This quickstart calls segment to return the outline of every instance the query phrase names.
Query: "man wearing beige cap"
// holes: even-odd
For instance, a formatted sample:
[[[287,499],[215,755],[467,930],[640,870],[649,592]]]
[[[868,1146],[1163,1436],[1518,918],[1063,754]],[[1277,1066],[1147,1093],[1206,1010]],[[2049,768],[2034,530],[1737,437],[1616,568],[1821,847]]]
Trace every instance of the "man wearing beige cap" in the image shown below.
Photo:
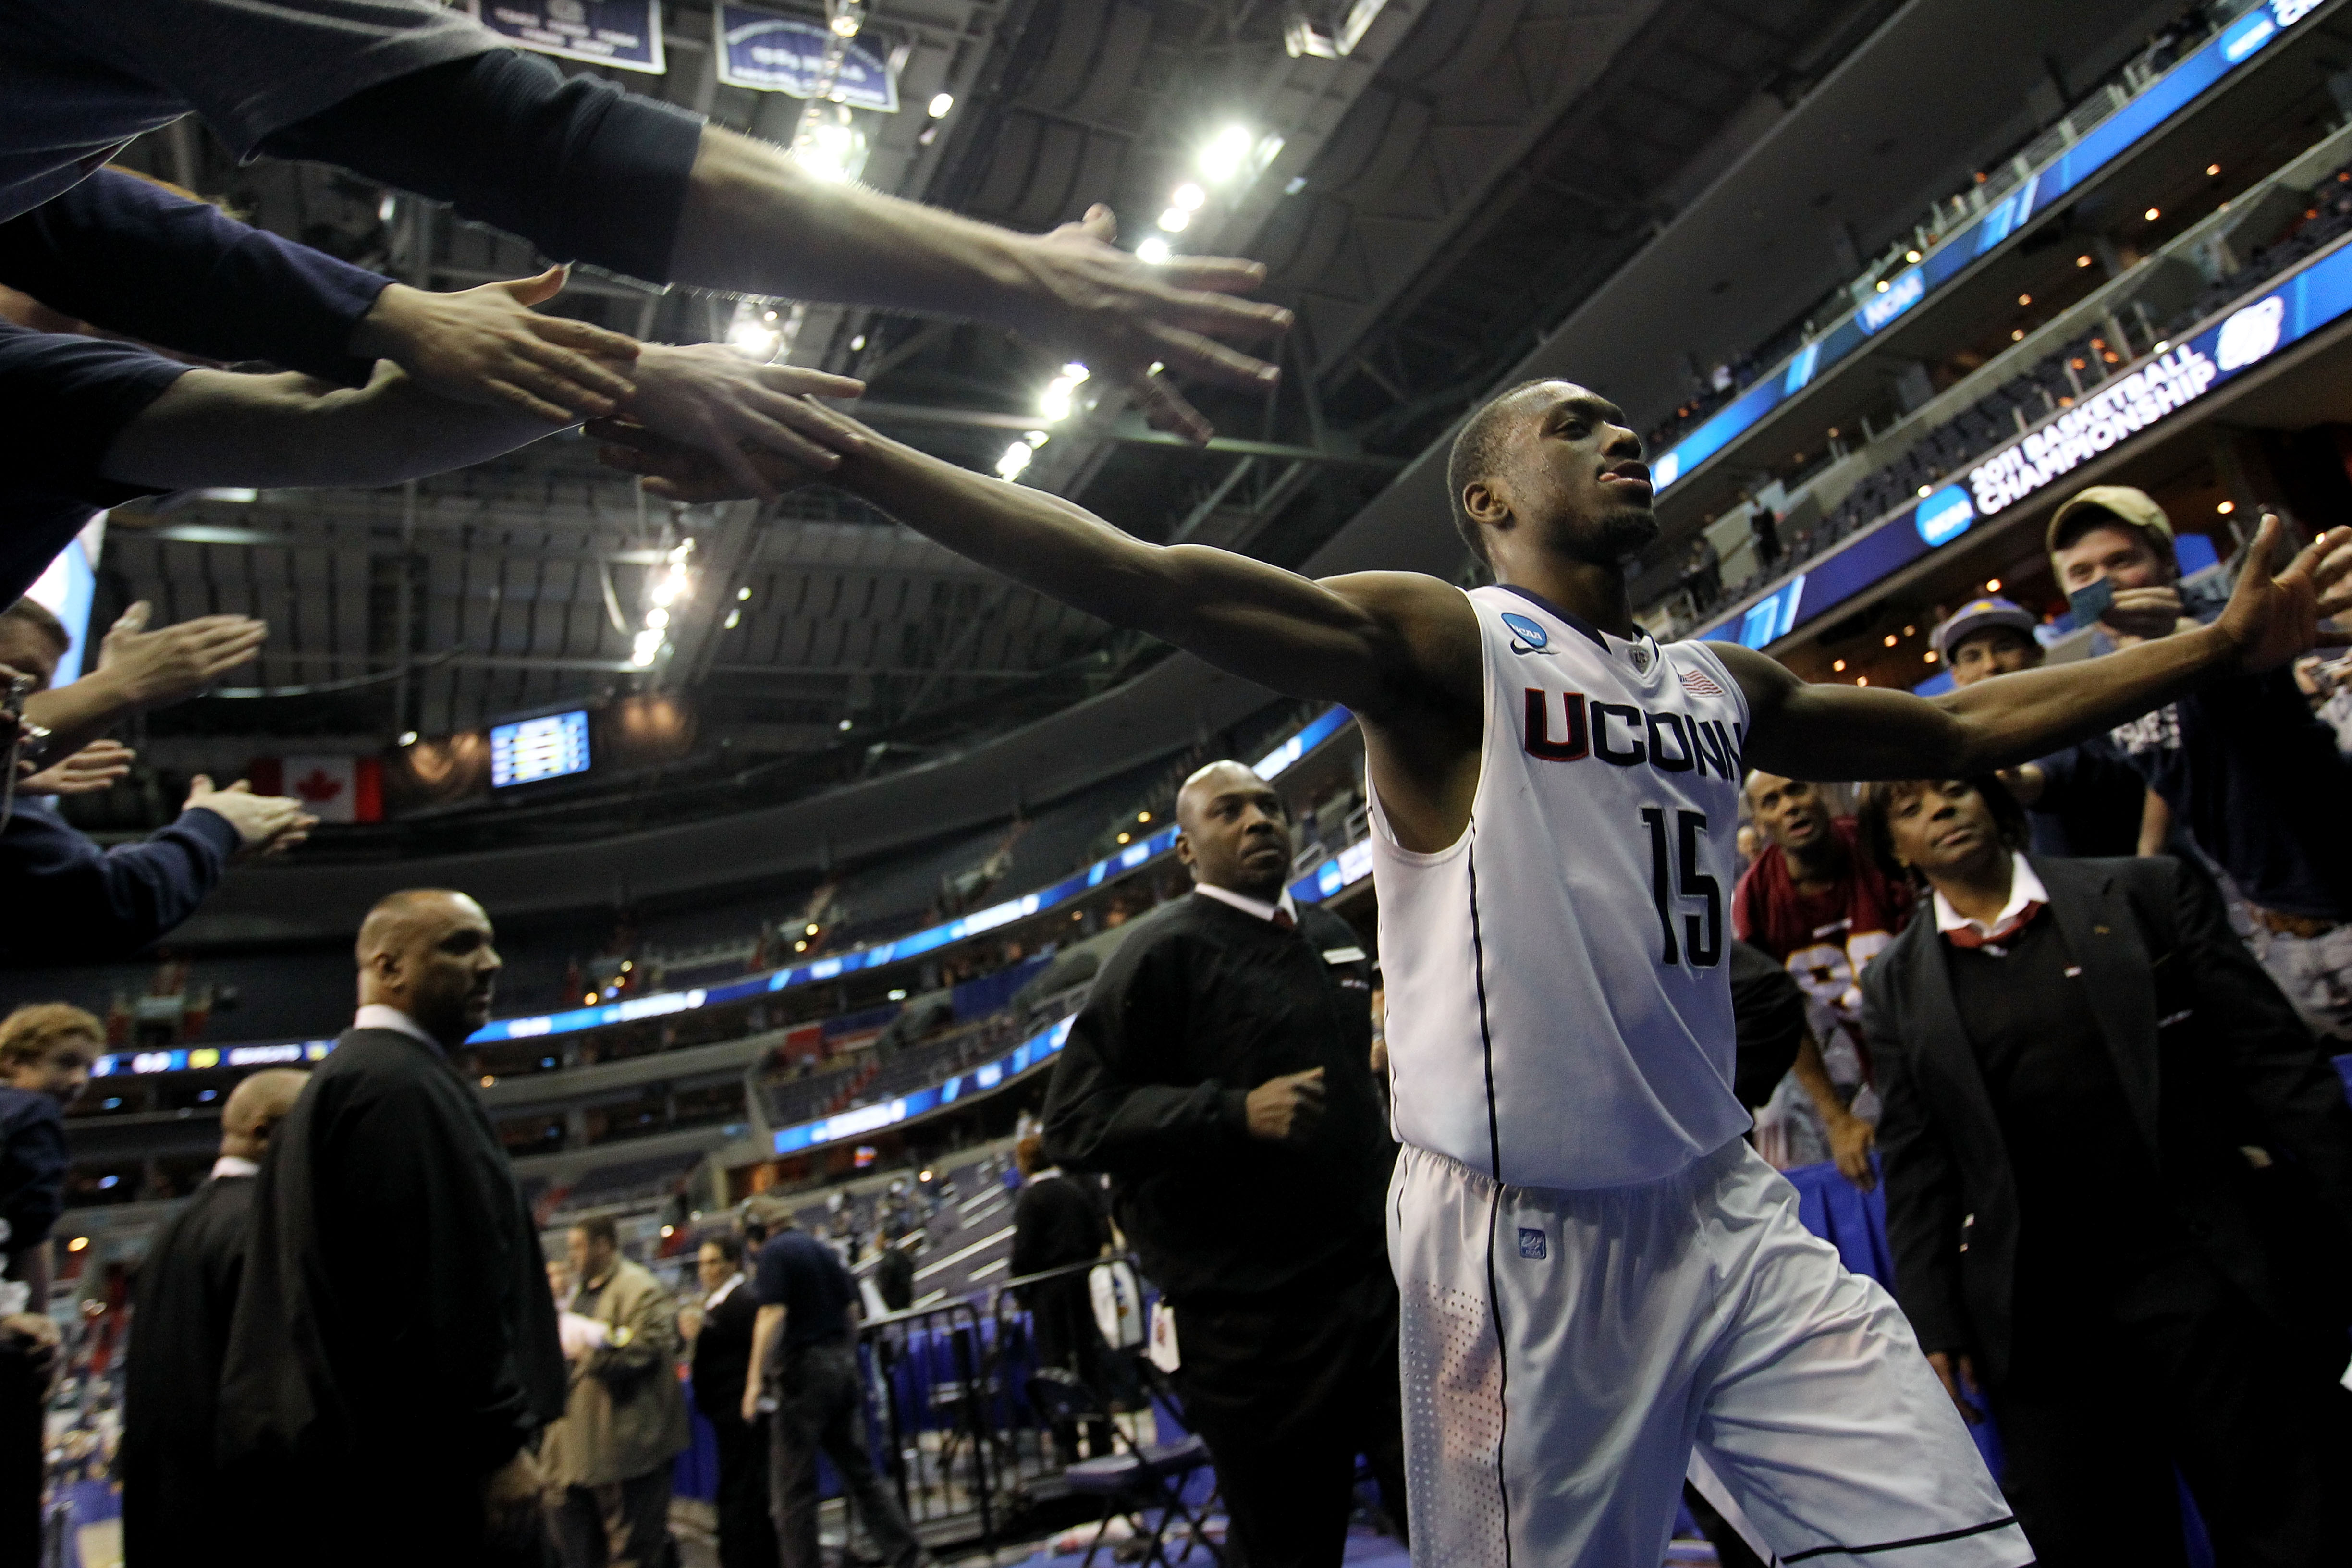
[[[2315,1029],[2340,1039],[2352,1039],[2352,826],[2339,808],[2352,788],[2352,774],[2328,730],[2313,717],[2289,670],[2223,677],[2110,732],[2112,739],[2201,850],[2232,882],[2252,921],[2250,942],[2263,964]],[[2045,539],[2059,586],[2072,596],[2106,583],[2114,596],[2095,616],[2110,647],[2121,647],[2194,629],[2219,608],[2181,589],[2169,520],[2150,496],[2129,487],[2095,485],[2069,499],[2053,518]]]

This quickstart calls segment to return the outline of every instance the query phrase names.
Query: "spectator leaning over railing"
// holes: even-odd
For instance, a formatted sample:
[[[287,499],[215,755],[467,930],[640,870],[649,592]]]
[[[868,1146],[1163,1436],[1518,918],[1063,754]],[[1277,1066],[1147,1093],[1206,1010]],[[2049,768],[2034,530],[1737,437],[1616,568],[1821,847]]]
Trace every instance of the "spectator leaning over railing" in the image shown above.
[[[178,821],[139,842],[103,850],[37,796],[42,792],[78,793],[108,786],[128,770],[130,749],[100,740],[18,783],[14,810],[0,831],[0,963],[127,957],[189,919],[235,859],[281,852],[302,841],[315,822],[294,798],[254,795],[242,781],[220,791],[198,774]],[[93,732],[131,712],[193,695],[222,669],[251,657],[260,626],[241,617],[211,617],[152,633],[143,630],[147,606],[134,605],[105,639],[96,672],[68,688],[47,715],[79,734]],[[45,689],[70,641],[64,626],[38,603],[22,598],[0,613],[0,668],[28,675]]]
[[[104,1027],[93,1015],[62,1003],[21,1006],[0,1023],[0,1253],[6,1264],[0,1275],[0,1563],[33,1563],[40,1557],[45,1405],[58,1372],[61,1334],[47,1312],[53,1275],[49,1233],[61,1212],[68,1154],[60,1108],[79,1095],[105,1041]]]
[[[2352,821],[2340,807],[2352,795],[2352,766],[2338,751],[2333,731],[2313,715],[2289,668],[2261,674],[2223,676],[2111,732],[2112,740],[2246,903],[2256,956],[2314,1028],[2338,1040],[2352,1039]],[[2070,595],[2112,596],[2095,615],[2100,652],[2191,631],[2220,613],[2209,595],[2194,604],[2184,602],[2168,518],[2146,492],[2122,486],[2094,486],[2069,499],[2052,518],[2045,540],[2058,583]]]
[[[2352,1431],[2351,1398],[2340,1385],[2352,1316],[2352,1112],[2336,1073],[2293,1008],[2231,932],[2210,882],[2168,857],[2079,860],[2025,856],[2022,812],[1990,776],[1866,785],[1861,818],[1875,856],[1926,882],[1932,902],[1864,975],[1866,1026],[1885,1104],[1881,1128],[1897,1298],[1956,1403],[1986,1398],[2007,1453],[2002,1489],[2046,1567],[2182,1562],[2175,1468],[2196,1500],[2221,1563],[2315,1564],[2341,1561],[2343,1468]]]

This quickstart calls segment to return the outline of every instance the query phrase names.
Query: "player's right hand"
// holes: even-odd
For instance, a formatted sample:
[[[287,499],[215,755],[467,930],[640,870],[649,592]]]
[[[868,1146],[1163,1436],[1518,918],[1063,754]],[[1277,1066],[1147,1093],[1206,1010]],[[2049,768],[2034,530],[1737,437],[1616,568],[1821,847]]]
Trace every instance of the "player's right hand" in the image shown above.
[[[1252,1136],[1272,1142],[1284,1142],[1307,1137],[1319,1122],[1325,1109],[1325,1068],[1319,1068],[1276,1078],[1254,1089],[1245,1099],[1246,1123]]]

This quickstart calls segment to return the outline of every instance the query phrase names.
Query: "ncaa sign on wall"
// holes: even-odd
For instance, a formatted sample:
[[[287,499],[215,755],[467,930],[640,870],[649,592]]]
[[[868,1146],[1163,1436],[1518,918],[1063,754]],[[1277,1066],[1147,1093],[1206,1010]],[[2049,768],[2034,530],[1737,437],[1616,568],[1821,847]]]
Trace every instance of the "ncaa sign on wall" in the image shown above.
[[[1920,538],[1930,547],[1939,546],[1967,531],[1976,518],[1976,511],[1966,490],[1959,484],[1948,485],[1929,495],[1915,509],[1914,522]]]

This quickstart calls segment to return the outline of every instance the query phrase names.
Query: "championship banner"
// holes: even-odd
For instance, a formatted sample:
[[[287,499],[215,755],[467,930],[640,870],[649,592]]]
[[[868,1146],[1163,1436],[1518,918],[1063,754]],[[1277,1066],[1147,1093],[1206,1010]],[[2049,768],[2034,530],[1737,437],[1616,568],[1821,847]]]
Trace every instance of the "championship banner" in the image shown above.
[[[462,0],[462,7],[493,32],[521,47],[556,57],[654,74],[666,72],[659,0]]]
[[[828,48],[841,43],[820,23],[723,1],[714,7],[718,80],[726,85],[809,99],[817,96]],[[854,109],[895,114],[899,107],[896,76],[883,58],[858,42],[847,42],[828,99]]]

